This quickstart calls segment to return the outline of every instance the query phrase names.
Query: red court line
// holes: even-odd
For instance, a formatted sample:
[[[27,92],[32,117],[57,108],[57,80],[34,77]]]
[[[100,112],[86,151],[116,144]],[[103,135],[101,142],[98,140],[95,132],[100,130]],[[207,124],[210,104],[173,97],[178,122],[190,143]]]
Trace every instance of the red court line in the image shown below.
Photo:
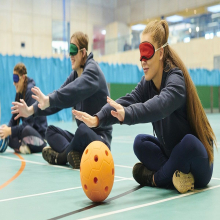
[[[25,168],[26,162],[25,162],[23,157],[16,153],[13,153],[21,159],[21,166],[17,173],[10,179],[4,183],[5,184],[0,185],[0,190],[5,187],[13,181],[22,173]]]

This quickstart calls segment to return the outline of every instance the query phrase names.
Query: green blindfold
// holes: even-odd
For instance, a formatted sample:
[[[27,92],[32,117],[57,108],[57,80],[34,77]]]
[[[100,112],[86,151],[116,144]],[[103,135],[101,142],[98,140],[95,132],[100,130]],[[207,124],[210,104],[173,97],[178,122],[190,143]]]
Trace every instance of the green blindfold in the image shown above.
[[[76,55],[78,52],[78,47],[74,44],[71,43],[70,46],[70,50],[69,55],[72,56]]]

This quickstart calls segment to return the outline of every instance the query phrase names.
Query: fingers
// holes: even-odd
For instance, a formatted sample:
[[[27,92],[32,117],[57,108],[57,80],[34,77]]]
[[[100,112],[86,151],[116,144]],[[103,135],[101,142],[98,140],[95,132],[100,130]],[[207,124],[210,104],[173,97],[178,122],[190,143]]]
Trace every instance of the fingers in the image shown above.
[[[120,105],[113,100],[108,97],[107,100],[108,103],[117,110],[118,109],[120,108]]]
[[[15,114],[19,113],[19,110],[15,109],[17,110],[15,110],[10,113]]]
[[[39,90],[37,91],[41,91],[39,87],[35,86],[34,85],[34,89]]]
[[[88,114],[81,111],[73,110],[72,109],[72,113],[76,116],[78,117],[87,116]]]
[[[23,106],[23,104],[19,102],[13,102],[11,103],[15,106],[12,106],[12,108],[16,108],[16,106]]]
[[[45,110],[43,109],[41,104],[38,104],[38,108],[40,108],[41,110]]]
[[[11,110],[14,110],[10,113],[14,114],[19,113],[19,107],[22,107],[24,105],[20,103],[18,103],[11,107]]]
[[[85,113],[78,111],[74,110],[72,111],[75,116],[75,118],[79,120],[84,122],[88,127],[90,123],[90,120],[86,115],[82,115]]]
[[[20,114],[19,114],[13,119],[16,120],[19,118],[20,118]]]
[[[19,105],[21,103],[17,102],[12,102],[13,105]]]
[[[32,98],[38,101],[39,103],[40,101],[40,100],[38,96],[34,95],[32,95]]]
[[[17,106],[13,106],[12,105],[11,110],[16,110],[17,108]]]
[[[37,86],[35,89],[35,87],[30,90],[36,95],[39,95],[39,90],[37,90]]]
[[[45,95],[41,92],[40,88],[35,86],[36,87],[32,88],[34,93],[39,96],[40,95]]]
[[[20,99],[20,101],[23,105],[27,106],[25,101],[22,99]]]
[[[3,140],[5,137],[5,135],[3,129],[0,129],[0,136]]]
[[[112,110],[111,112],[112,116],[117,117],[115,118],[119,119],[119,114],[117,112]]]
[[[75,115],[75,118],[81,121],[83,121],[82,117],[78,116]]]

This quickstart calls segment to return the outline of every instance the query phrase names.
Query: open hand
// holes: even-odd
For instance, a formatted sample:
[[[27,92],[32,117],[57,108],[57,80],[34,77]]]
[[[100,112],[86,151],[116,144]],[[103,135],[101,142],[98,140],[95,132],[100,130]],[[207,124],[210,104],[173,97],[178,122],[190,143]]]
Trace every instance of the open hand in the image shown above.
[[[20,102],[13,102],[11,103],[15,106],[11,107],[12,112],[10,113],[15,114],[19,114],[13,119],[17,120],[19,117],[23,117],[26,118],[33,114],[32,110],[31,112],[31,107],[29,107],[27,106],[25,101],[22,99],[20,99]]]
[[[93,127],[97,127],[99,124],[99,120],[97,116],[92,116],[84,112],[79,111],[75,110],[72,110],[72,112],[75,116],[75,118],[79,120],[84,122],[87,126],[91,128]]]
[[[35,86],[35,87],[30,90],[36,95],[32,95],[32,98],[38,101],[39,102],[38,107],[42,110],[44,110],[50,106],[49,100],[49,96],[45,96],[38,87]]]
[[[115,111],[112,110],[111,112],[112,116],[116,117],[120,122],[123,122],[125,117],[125,111],[122,105],[121,105],[117,103],[109,97],[107,95],[107,101],[114,109],[115,107]]]

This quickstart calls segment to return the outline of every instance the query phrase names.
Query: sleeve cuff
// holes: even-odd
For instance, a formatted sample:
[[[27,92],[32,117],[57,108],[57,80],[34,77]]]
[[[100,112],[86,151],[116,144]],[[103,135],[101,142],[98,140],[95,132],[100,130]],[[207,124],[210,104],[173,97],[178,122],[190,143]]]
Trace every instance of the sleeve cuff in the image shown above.
[[[95,128],[103,127],[104,125],[104,121],[105,115],[104,111],[99,111],[98,113],[93,116],[97,116],[99,120],[99,125]]]
[[[34,116],[37,116],[38,114],[38,102],[35,102],[33,105],[34,112]]]
[[[19,125],[18,125],[11,127],[11,137],[14,138],[18,136],[18,131],[19,133],[18,129],[19,131]]]
[[[123,123],[122,121],[123,124],[132,125],[132,121],[133,111],[131,107],[129,105],[128,107],[124,107],[125,113],[125,117]]]
[[[56,93],[54,91],[53,93],[49,95],[49,99],[50,107],[56,107],[55,97]]]

